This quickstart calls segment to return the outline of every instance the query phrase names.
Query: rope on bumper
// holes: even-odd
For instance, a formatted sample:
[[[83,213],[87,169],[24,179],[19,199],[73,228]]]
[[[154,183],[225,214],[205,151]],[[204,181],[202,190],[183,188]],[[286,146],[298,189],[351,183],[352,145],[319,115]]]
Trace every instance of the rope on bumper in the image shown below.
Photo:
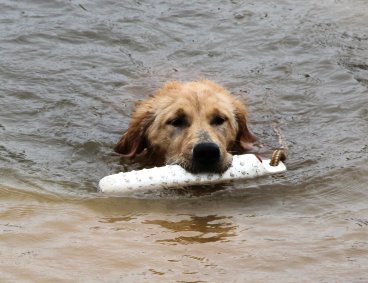
[[[270,163],[271,166],[279,166],[277,165],[281,162],[279,161],[285,161],[287,157],[288,147],[285,136],[284,135],[281,130],[277,125],[276,127],[275,125],[274,130],[278,136],[278,141],[280,145],[280,148],[275,150],[274,151],[271,158]]]
[[[271,166],[278,166],[279,162],[281,161],[285,161],[286,159],[285,149],[283,148],[281,148],[274,151],[271,158],[270,163]]]

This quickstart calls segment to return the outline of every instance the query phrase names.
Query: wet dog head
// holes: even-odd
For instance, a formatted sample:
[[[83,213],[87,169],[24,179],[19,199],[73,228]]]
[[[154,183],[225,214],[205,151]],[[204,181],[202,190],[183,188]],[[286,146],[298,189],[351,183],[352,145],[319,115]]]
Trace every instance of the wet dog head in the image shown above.
[[[156,95],[140,103],[133,114],[131,122],[129,127],[115,147],[116,152],[132,157],[142,153],[154,160],[157,165],[166,164],[178,164],[187,170],[194,173],[203,172],[223,172],[230,166],[232,158],[231,153],[242,153],[248,150],[256,139],[248,130],[246,117],[247,113],[244,105],[223,88],[211,81],[204,80],[202,81],[182,83],[178,82],[169,82],[160,89]]]

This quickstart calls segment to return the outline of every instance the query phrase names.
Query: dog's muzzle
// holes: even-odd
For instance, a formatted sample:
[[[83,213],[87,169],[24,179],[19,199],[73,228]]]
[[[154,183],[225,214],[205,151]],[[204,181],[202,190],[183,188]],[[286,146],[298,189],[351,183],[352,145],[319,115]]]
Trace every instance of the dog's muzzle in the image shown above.
[[[200,143],[194,146],[192,156],[192,172],[217,172],[221,171],[221,154],[219,146],[217,144],[210,142],[203,142],[205,143]]]

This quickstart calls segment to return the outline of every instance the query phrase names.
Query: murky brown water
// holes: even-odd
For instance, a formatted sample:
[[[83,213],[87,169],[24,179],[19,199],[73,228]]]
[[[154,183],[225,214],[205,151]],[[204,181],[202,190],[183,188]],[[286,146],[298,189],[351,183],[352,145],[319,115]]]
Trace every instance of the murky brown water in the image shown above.
[[[154,1],[53,1],[31,0],[23,1],[1,0],[0,8],[0,282],[368,282],[368,2],[364,0],[260,1],[176,1],[167,3]],[[113,198],[96,193],[96,184],[102,176],[134,167],[121,164],[110,150],[128,123],[132,105],[169,79],[189,80],[202,77],[213,79],[248,100],[253,130],[270,149],[278,145],[275,127],[283,130],[290,148],[287,173],[282,176],[262,178],[245,183],[211,189],[147,193],[129,197]]]

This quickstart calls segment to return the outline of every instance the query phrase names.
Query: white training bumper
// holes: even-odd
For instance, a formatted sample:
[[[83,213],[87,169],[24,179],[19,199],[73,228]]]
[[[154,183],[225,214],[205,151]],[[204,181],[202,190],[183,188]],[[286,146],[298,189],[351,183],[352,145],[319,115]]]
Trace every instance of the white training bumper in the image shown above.
[[[161,167],[157,167],[149,169],[145,169],[128,172],[123,172],[107,176],[101,179],[99,183],[99,188],[102,193],[122,193],[131,192],[137,190],[172,188],[178,188],[187,186],[215,184],[231,181],[247,179],[265,175],[280,173],[286,171],[286,167],[283,162],[279,162],[277,166],[270,166],[270,160],[261,160],[253,154],[246,154],[242,155],[234,155],[231,167],[222,174],[206,173],[193,174],[187,171],[178,165],[168,165]]]

